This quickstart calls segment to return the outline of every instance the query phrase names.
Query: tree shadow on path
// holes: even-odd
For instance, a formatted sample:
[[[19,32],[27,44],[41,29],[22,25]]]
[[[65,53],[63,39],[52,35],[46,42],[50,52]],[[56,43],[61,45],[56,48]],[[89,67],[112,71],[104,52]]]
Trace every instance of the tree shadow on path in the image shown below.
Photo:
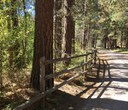
[[[128,88],[121,86],[115,84],[118,83],[128,83],[128,78],[113,77],[112,73],[110,73],[111,71],[111,69],[115,69],[115,68],[110,66],[107,61],[108,60],[101,60],[102,64],[100,70],[101,68],[103,73],[102,76],[102,81],[100,78],[99,82],[97,79],[93,79],[89,81],[94,82],[91,85],[87,86],[85,90],[81,91],[80,93],[75,96],[73,96],[70,94],[61,91],[57,91],[61,93],[61,100],[59,102],[59,106],[54,110],[128,110],[128,101],[120,99],[119,98],[122,94],[125,94],[125,92],[128,92]],[[81,97],[83,95],[90,91],[92,89],[94,90],[89,93],[87,98]],[[111,97],[112,95],[116,95],[118,96],[118,99]],[[118,95],[113,93],[112,91],[117,92],[118,92]],[[106,98],[104,95],[104,93],[107,96]],[[124,97],[128,97],[127,95]],[[108,91],[110,92],[105,92]],[[98,83],[98,87],[97,85]],[[109,96],[110,94],[110,98]]]

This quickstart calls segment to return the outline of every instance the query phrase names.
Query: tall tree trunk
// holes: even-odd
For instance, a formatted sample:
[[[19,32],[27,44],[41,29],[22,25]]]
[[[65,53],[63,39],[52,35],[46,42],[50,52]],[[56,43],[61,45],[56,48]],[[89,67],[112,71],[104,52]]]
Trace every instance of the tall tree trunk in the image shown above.
[[[34,51],[33,64],[31,76],[31,86],[35,89],[39,90],[40,88],[40,59],[41,57],[45,57],[46,60],[50,60],[53,59],[53,10],[54,0],[36,0],[35,7],[36,14],[35,17],[35,30],[34,47]],[[52,64],[50,65],[46,65],[45,68],[46,75],[48,74],[52,74],[53,72],[53,66]],[[50,88],[52,87],[54,83],[53,82],[53,78],[52,80],[48,80],[46,83],[46,88]]]
[[[70,56],[72,52],[72,48],[73,40],[75,37],[75,22],[74,22],[72,14],[71,9],[75,1],[74,0],[70,0],[69,2],[69,0],[65,0],[65,4],[64,2],[65,6],[65,10],[66,14],[65,19],[66,20],[65,24],[66,22],[65,27],[65,53],[69,56]],[[66,65],[69,65],[70,61],[68,61],[67,60]]]
[[[108,38],[108,30],[104,30],[105,36],[104,34],[103,41],[103,47],[106,48],[107,48],[107,44],[108,44],[108,48],[111,48],[111,40],[112,39]]]
[[[82,43],[82,49],[86,50],[84,49],[86,49],[87,41],[87,35],[88,29],[86,27],[86,22],[84,18],[84,26],[83,24],[84,28],[83,26],[84,32]],[[85,0],[84,3],[83,7],[84,13],[85,17],[87,13],[87,0]]]
[[[72,20],[72,52],[70,53],[75,54],[75,23],[74,18],[72,18],[73,22]]]
[[[92,46],[90,47],[95,48],[95,37],[96,35],[94,33],[91,39],[91,42]]]
[[[114,42],[113,47],[114,48],[118,47],[117,46],[117,40],[116,42],[117,36],[117,26],[115,29],[114,35],[115,39],[113,39],[113,44]]]
[[[82,45],[82,49],[86,50],[86,47],[88,42],[87,38],[88,40],[88,28],[87,30],[85,26],[84,28],[84,33],[82,43],[83,41]]]
[[[62,0],[56,0],[55,3],[55,56],[56,58],[60,58],[61,57],[62,45],[62,11],[61,13],[62,5]]]

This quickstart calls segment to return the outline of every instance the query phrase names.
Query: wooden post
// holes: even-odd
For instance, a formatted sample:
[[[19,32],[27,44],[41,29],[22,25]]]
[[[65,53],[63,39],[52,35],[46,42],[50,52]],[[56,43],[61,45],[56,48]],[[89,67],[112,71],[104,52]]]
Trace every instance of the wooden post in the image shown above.
[[[40,60],[40,90],[41,94],[43,92],[45,92],[45,57],[42,57]],[[43,107],[45,107],[45,96],[43,99]]]
[[[106,66],[105,61],[105,60],[102,60],[103,64],[103,81],[105,77]]]
[[[90,60],[92,61],[89,62],[89,74],[93,73],[92,72],[92,66],[91,68],[93,61],[94,60],[91,60],[93,57],[93,53],[91,53],[89,59]]]
[[[93,65],[94,61],[95,60],[92,60],[90,64],[91,67],[92,65]],[[93,58],[94,54],[94,53],[91,54],[91,59],[93,59],[95,58]],[[92,72],[92,66],[90,70],[91,74]]]
[[[91,64],[94,64],[94,60],[93,56],[94,58],[94,52],[92,52],[91,56],[91,60],[92,58],[93,60],[92,59]]]
[[[88,62],[88,55],[86,55],[85,60],[85,62]],[[87,69],[87,64],[85,67],[86,71]],[[88,54],[88,51],[86,51],[86,54]]]
[[[87,63],[88,61],[88,55],[85,56],[84,58],[84,62]],[[88,70],[87,69],[87,65],[84,66],[84,71]],[[87,76],[87,72],[85,75],[85,80]],[[88,51],[86,51],[86,55],[87,54],[88,54]]]

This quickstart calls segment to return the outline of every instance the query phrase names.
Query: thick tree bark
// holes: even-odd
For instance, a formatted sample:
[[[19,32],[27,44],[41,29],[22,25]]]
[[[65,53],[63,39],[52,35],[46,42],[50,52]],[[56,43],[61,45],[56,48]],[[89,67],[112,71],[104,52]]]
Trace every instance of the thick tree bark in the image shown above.
[[[72,46],[73,48],[72,44],[73,46],[73,41],[75,38],[75,22],[74,22],[72,14],[71,9],[74,4],[75,1],[74,0],[70,0],[69,2],[69,0],[65,0],[65,4],[64,2],[65,6],[65,10],[66,14],[65,19],[66,20],[65,23],[66,23],[65,26],[65,53],[70,56],[72,52]],[[69,65],[70,61],[68,61],[67,60],[66,65]]]
[[[60,58],[61,57],[62,45],[62,11],[61,13],[62,5],[62,0],[56,0],[55,3],[55,58]]]
[[[86,29],[86,27],[84,27],[85,29],[84,30],[84,34],[82,42],[82,49],[86,50],[86,47],[88,43],[88,33],[89,29]]]
[[[31,86],[35,89],[39,90],[40,88],[40,59],[41,57],[45,57],[46,60],[50,60],[53,59],[53,10],[54,0],[36,0],[35,7],[36,14],[35,17],[35,30],[34,47],[34,51],[33,64],[31,78]],[[45,68],[46,75],[48,74],[52,74],[53,72],[53,65],[46,65]],[[53,78],[52,80],[48,80],[46,83],[46,88],[49,88],[53,86]]]
[[[83,30],[84,28],[84,33],[82,41],[82,49],[85,50],[87,45],[88,39],[87,41],[88,37],[88,30],[86,25],[86,21],[84,19],[83,23],[84,21]],[[83,13],[86,17],[87,11],[87,0],[85,0],[83,6],[84,13]]]

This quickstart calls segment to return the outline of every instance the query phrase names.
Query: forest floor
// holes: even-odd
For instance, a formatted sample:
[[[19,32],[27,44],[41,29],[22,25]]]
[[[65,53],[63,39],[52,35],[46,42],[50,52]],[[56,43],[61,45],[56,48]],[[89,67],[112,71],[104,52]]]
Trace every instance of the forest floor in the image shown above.
[[[110,50],[100,50],[98,55],[101,59],[105,59],[106,60],[108,64],[106,69],[105,70],[101,70],[100,75],[100,80],[92,79],[93,78],[88,78],[88,80],[84,82],[82,86],[80,86],[70,83],[72,84],[68,84],[62,87],[56,92],[52,95],[57,96],[54,98],[57,105],[52,108],[48,109],[51,110],[128,110],[128,54],[121,53],[117,52],[114,52]],[[52,104],[55,105],[55,104],[56,103]],[[60,82],[55,82],[58,83]]]
[[[35,95],[35,93],[30,87],[29,80],[30,82],[30,70],[31,69],[27,70],[26,69],[21,71],[21,70],[13,72],[13,73],[11,72],[7,74],[8,73],[3,74],[2,77],[2,88],[0,88],[0,110],[11,110],[18,105],[26,101],[27,100],[28,100]]]
[[[107,61],[107,66],[103,70],[103,64],[100,71],[100,79],[95,79],[97,78],[88,75],[87,79],[82,84],[79,80],[75,80],[75,82],[68,84],[67,84],[59,89],[58,91],[54,92],[51,96],[47,97],[47,101],[46,105],[47,109],[38,108],[35,110],[128,110],[128,54],[126,54],[123,50],[124,54],[120,51],[102,50],[97,51],[99,52],[98,56],[106,61]],[[28,75],[24,75],[22,76],[15,74],[13,77],[13,81],[9,80],[5,74],[4,79],[4,86],[2,94],[0,96],[0,110],[11,110],[11,109],[34,96],[35,94],[33,90],[29,88],[29,80],[30,76],[28,72]],[[56,79],[55,84],[57,84],[61,83],[64,79],[63,78],[58,80],[57,81]],[[96,71],[94,71],[94,74],[96,74]],[[23,80],[18,80],[21,79]]]

